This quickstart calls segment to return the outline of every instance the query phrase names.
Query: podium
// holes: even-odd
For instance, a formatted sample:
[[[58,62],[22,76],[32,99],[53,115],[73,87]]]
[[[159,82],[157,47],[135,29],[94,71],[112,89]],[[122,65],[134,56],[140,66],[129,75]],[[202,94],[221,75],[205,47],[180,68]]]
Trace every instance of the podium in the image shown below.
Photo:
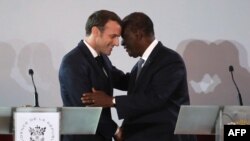
[[[71,135],[75,134],[82,135],[86,134],[90,135],[91,134],[95,134],[99,120],[102,109],[101,107],[58,107],[54,108],[44,107],[0,107],[0,134],[5,135],[15,135],[15,138],[22,138],[19,140],[24,140],[25,132],[29,132],[30,139],[33,136],[39,137],[37,136],[42,135],[44,139],[45,133],[52,137],[48,140],[59,140],[59,135]],[[58,135],[58,139],[57,138]]]
[[[250,125],[250,108],[247,106],[200,106],[184,105],[186,106],[181,106],[176,125],[174,133],[177,134],[183,134],[204,135],[214,135],[216,141],[224,141],[224,125]]]

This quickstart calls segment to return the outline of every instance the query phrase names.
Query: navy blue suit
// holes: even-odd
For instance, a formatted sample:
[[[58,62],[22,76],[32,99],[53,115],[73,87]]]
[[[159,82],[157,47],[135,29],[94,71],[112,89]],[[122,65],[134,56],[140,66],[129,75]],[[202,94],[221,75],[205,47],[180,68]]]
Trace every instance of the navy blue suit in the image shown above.
[[[103,71],[98,65],[93,56],[82,40],[77,47],[73,49],[63,57],[60,68],[59,73],[60,86],[61,90],[61,95],[63,102],[64,106],[79,107],[83,106],[81,99],[80,99],[83,93],[90,92],[93,87],[97,90],[101,90],[105,92],[112,97],[113,93],[113,88],[111,80],[110,70],[112,69],[112,65],[107,56],[103,55],[102,56],[104,60],[104,64],[108,77],[107,77]],[[110,141],[115,132],[117,128],[117,124],[112,120],[110,108],[103,108],[97,130],[96,135],[71,135],[63,136],[63,141],[81,141],[85,140],[92,141]]]
[[[186,136],[174,135],[174,131],[179,111],[181,105],[189,105],[189,97],[188,90],[186,69],[183,61],[181,57],[174,51],[170,49],[165,47],[159,42],[153,50],[144,65],[137,80],[135,80],[137,69],[136,64],[131,72],[129,81],[122,81],[120,85],[128,85],[128,91],[127,96],[116,96],[116,107],[119,119],[124,119],[122,126],[124,130],[125,141],[193,141],[197,139],[193,136]],[[115,85],[119,86],[119,84]]]

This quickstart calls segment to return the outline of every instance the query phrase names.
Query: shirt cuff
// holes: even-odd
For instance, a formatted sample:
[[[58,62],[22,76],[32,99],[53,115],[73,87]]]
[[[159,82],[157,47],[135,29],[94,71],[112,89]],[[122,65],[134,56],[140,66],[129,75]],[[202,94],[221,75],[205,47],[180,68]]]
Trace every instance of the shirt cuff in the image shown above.
[[[113,97],[112,102],[115,108],[116,102],[115,97]]]
[[[118,127],[114,135],[117,135],[120,131],[120,127]]]

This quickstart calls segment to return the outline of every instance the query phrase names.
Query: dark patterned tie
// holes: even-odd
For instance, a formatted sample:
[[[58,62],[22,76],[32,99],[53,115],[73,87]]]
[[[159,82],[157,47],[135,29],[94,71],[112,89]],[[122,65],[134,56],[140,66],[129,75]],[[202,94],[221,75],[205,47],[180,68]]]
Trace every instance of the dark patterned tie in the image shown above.
[[[144,63],[144,59],[140,58],[138,62],[137,63],[137,70],[136,81],[140,73],[142,68],[142,64]]]
[[[104,61],[102,57],[101,56],[97,56],[96,58],[95,56],[95,61],[96,59],[98,66],[102,69],[100,70],[104,70],[103,71],[107,77],[107,73],[104,66]]]

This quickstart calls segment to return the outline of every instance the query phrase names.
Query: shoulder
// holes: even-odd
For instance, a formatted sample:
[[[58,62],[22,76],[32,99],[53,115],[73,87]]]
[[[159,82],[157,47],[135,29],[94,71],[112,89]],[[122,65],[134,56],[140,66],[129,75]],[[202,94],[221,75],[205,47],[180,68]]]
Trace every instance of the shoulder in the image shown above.
[[[85,47],[77,45],[79,46],[77,46],[64,55],[61,61],[60,69],[61,67],[61,69],[65,68],[69,68],[76,69],[80,67],[85,67],[89,65],[88,61],[89,56],[84,49],[84,48]]]
[[[70,62],[78,60],[77,57],[78,59],[80,55],[80,51],[78,47],[76,47],[74,48],[64,55],[62,59],[62,63],[70,63]]]
[[[165,46],[160,42],[159,42],[155,48],[154,53],[155,56],[161,60],[168,61],[166,60],[171,61],[183,61],[183,60],[179,53],[172,49]]]
[[[65,61],[77,61],[77,62],[85,59],[80,59],[82,58],[87,58],[90,53],[90,52],[87,48],[85,44],[84,45],[83,41],[80,41],[76,47],[72,49],[67,53],[63,56],[63,61],[62,59],[63,63]]]

